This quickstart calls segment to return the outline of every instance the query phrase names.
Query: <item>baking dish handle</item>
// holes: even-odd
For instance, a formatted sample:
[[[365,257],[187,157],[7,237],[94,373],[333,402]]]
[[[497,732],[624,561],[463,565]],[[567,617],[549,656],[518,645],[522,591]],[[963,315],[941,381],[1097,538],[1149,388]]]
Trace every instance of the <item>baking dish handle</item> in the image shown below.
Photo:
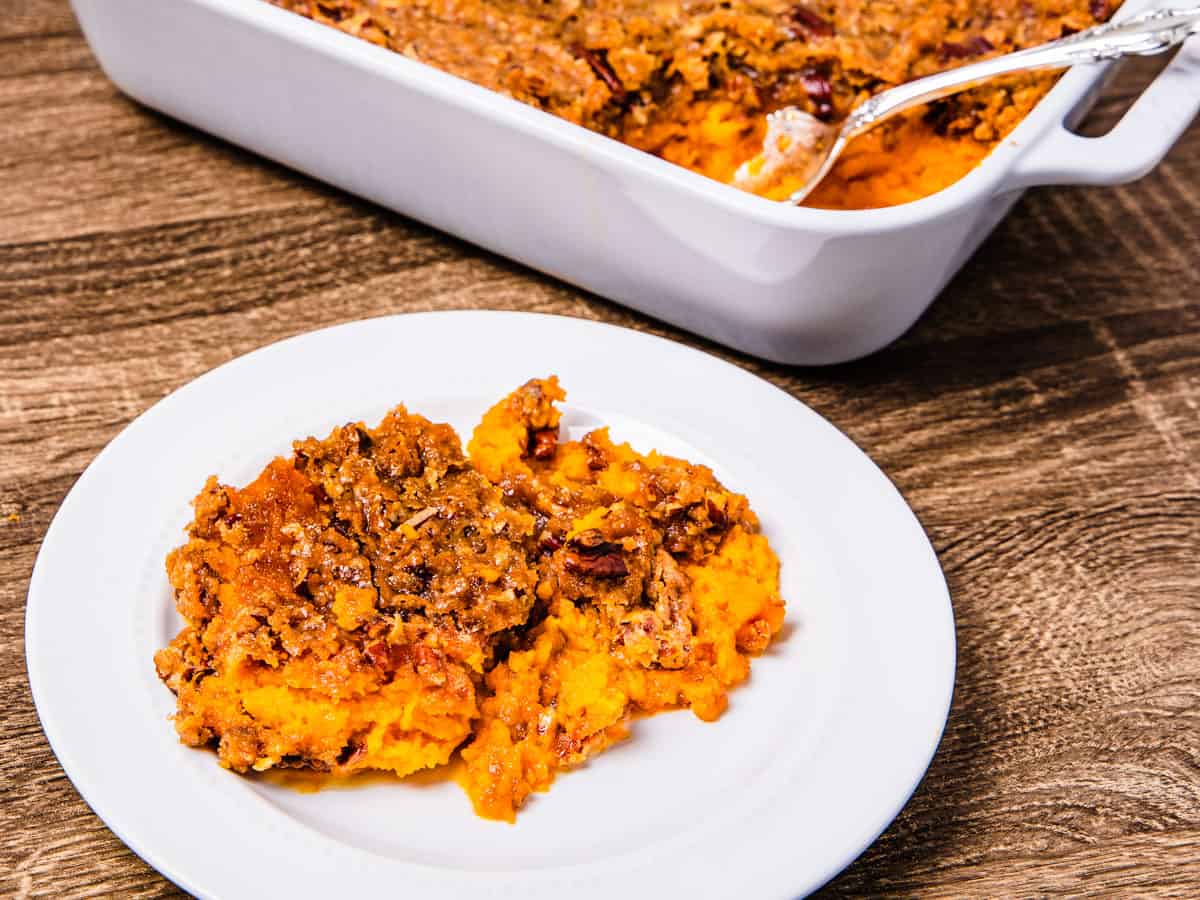
[[[1061,122],[1034,143],[1028,152],[1020,157],[1004,182],[1004,191],[1048,184],[1118,184],[1133,181],[1146,174],[1158,164],[1200,111],[1200,38],[1192,38],[1185,43],[1173,59],[1143,92],[1111,131],[1100,137],[1084,137],[1071,132]]]

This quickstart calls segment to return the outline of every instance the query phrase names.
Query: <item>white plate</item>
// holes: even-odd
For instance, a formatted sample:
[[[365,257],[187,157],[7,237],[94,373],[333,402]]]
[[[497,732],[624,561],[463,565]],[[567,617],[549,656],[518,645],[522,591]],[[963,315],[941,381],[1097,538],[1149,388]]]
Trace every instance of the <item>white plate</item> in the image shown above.
[[[580,320],[512,313],[462,312],[397,316],[348,324],[283,341],[219,367],[164,399],[130,425],[92,463],[65,499],[46,536],[33,573],[27,606],[26,645],[31,686],[46,734],[69,777],[99,816],[148,863],[192,893],[225,898],[292,895],[453,897],[472,892],[528,898],[643,896],[790,897],[813,890],[853,860],[895,816],[922,776],[938,743],[952,692],[955,652],[952,610],[938,562],[919,524],[888,480],[852,443],[811,410],[760,379],[705,354],[655,337]],[[297,438],[352,420],[375,421],[396,402],[457,427],[464,438],[485,408],[530,377],[558,373],[568,393],[566,424],[574,437],[598,422],[611,423],[614,437],[709,463],[727,485],[748,495],[781,559],[789,626],[717,723],[705,725],[684,711],[636,722],[633,739],[607,752],[530,802],[514,826],[479,820],[454,784],[385,782],[307,794],[222,771],[211,753],[181,747],[168,721],[174,699],[155,676],[151,657],[179,628],[163,566],[164,554],[182,540],[191,500],[209,473],[242,484]]]

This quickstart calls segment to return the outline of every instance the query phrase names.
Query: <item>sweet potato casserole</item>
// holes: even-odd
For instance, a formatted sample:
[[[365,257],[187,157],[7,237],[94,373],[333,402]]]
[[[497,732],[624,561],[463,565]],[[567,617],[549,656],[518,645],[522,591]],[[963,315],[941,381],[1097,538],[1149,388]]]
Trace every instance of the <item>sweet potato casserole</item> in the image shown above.
[[[1108,19],[1117,0],[705,0],[270,0],[278,5],[522,101],[718,180],[730,182],[739,165],[755,156],[763,145],[765,114],[791,105],[827,121],[838,121],[862,99],[885,88],[965,62],[1049,41]],[[858,139],[806,204],[830,208],[870,208],[899,204],[931,194],[963,177],[1010,131],[1054,83],[1053,73],[1016,76],[949,98],[888,123]],[[780,198],[796,186],[784,183],[767,195]]]
[[[748,677],[751,656],[764,651],[784,621],[776,558],[745,498],[724,488],[706,467],[613,442],[602,428],[577,441],[559,442],[559,383],[553,378],[529,382],[487,412],[464,452],[454,430],[397,407],[375,428],[350,423],[324,438],[296,441],[291,457],[273,460],[253,482],[239,490],[210,479],[196,500],[187,543],[168,555],[167,571],[185,627],[154,659],[160,676],[177,696],[176,729],[185,744],[214,747],[222,765],[237,771],[297,768],[340,774],[372,769],[403,775],[444,764],[461,751],[463,784],[480,816],[511,820],[531,792],[548,789],[555,776],[623,737],[632,715],[688,706],[705,721],[722,714],[728,689]]]

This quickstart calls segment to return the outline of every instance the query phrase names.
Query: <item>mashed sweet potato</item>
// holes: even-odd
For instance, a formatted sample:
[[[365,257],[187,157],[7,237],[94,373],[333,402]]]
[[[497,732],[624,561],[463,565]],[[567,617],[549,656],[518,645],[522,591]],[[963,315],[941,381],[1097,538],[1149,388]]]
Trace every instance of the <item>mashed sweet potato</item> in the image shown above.
[[[292,456],[273,460],[256,480],[239,490],[210,479],[197,499],[188,542],[168,555],[167,571],[185,627],[154,659],[160,676],[177,696],[176,729],[185,744],[215,747],[221,764],[236,771],[299,768],[335,773],[382,769],[401,776],[447,763],[459,748],[466,768],[462,781],[480,816],[511,820],[531,792],[547,789],[556,775],[626,735],[631,716],[685,706],[707,721],[724,711],[728,689],[748,676],[750,657],[765,650],[784,620],[776,560],[745,498],[724,488],[706,467],[613,442],[603,428],[576,441],[559,442],[558,381],[533,380],[487,411],[464,455],[456,433],[399,407],[373,429],[355,423],[295,444]]]
[[[953,66],[1049,41],[1108,19],[1118,5],[1114,0],[757,0],[393,0],[270,0],[270,2],[489,88],[718,180],[729,182],[738,166],[761,150],[767,113],[793,105],[826,121],[839,121],[859,102],[882,89]],[[958,180],[1012,129],[1053,84],[1056,75],[1041,73],[1009,78],[930,105],[924,112],[865,136],[806,205],[836,208],[871,208],[898,204],[932,193]]]

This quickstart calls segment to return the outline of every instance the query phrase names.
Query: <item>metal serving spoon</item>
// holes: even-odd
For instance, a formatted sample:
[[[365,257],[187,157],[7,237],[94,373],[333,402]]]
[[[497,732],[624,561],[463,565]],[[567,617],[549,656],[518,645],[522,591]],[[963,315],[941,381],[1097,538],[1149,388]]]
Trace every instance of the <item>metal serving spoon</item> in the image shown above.
[[[898,113],[978,85],[998,75],[1108,61],[1132,55],[1151,55],[1165,52],[1200,31],[1200,7],[1153,10],[1120,22],[1108,22],[1054,41],[920,78],[876,94],[852,110],[840,126],[827,124],[794,107],[786,107],[767,115],[768,126],[762,156],[742,165],[735,174],[733,184],[750,192],[769,187],[783,176],[806,176],[802,187],[782,202],[800,204],[828,173],[850,140]]]

